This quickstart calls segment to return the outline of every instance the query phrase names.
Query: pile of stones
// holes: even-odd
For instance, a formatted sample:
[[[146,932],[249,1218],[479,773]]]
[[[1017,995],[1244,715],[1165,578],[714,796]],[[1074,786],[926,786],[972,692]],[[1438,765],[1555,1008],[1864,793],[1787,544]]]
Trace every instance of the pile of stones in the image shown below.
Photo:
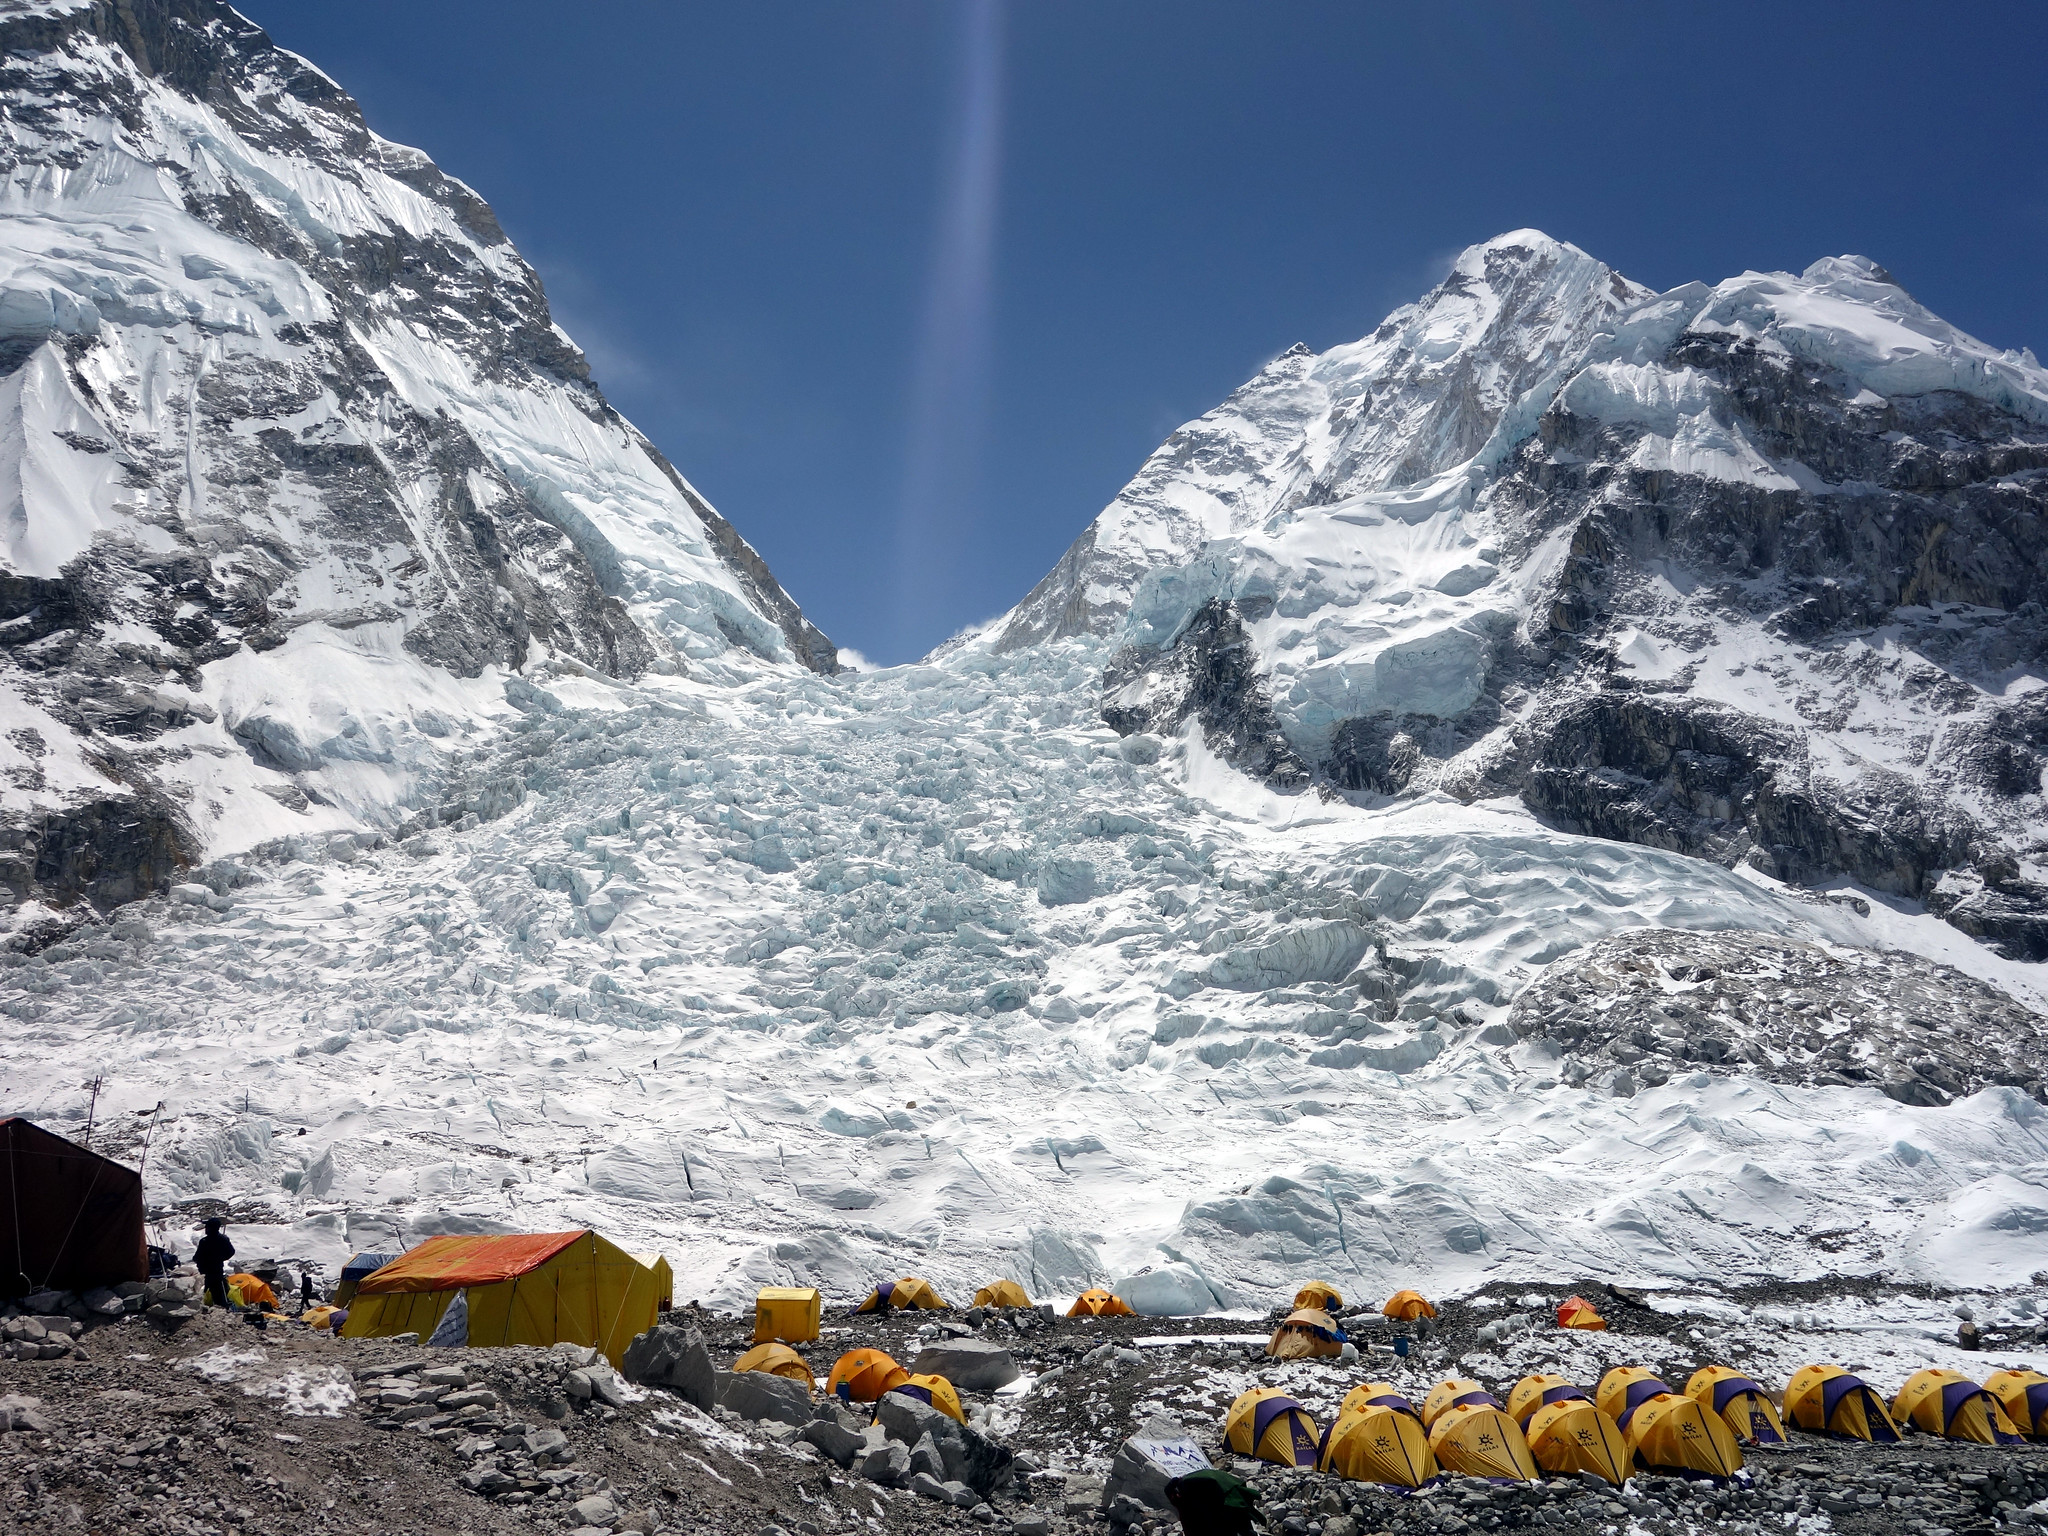
[[[0,1301],[0,1358],[30,1359],[90,1358],[81,1341],[88,1330],[140,1315],[169,1332],[195,1316],[199,1294],[195,1276],[175,1276],[146,1282],[124,1282],[110,1288],[97,1288],[82,1292],[44,1290],[30,1293],[17,1301]]]

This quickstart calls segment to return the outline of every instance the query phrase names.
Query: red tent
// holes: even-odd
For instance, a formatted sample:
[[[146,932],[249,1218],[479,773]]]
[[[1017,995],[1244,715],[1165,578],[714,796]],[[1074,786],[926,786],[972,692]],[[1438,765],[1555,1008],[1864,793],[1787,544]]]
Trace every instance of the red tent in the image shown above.
[[[79,1291],[149,1278],[141,1177],[134,1171],[15,1116],[0,1120],[0,1294],[18,1296],[42,1289]]]

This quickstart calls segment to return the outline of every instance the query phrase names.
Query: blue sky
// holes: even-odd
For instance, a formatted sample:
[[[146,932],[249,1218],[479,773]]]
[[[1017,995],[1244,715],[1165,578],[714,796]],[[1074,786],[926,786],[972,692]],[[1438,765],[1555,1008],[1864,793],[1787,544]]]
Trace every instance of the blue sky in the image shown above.
[[[244,0],[244,10],[355,93],[378,132],[423,149],[493,203],[610,396],[737,525],[826,632],[880,662],[905,661],[1020,598],[1164,436],[1297,340],[1320,349],[1368,333],[1390,308],[1421,295],[1463,245],[1521,225],[1540,227],[1658,288],[1855,250],[1885,264],[1927,305],[1994,344],[2048,352],[2048,7],[2035,4],[1401,4],[1177,0],[749,0],[743,5],[603,0]]]

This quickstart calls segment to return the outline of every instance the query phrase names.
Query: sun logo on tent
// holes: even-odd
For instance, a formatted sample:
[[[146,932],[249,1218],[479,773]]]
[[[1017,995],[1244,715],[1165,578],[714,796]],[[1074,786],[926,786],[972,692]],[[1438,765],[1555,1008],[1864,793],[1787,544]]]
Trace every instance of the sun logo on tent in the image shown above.
[[[1697,1425],[1689,1421],[1680,1426],[1681,1437],[1688,1439],[1698,1439],[1700,1431]]]
[[[1381,1451],[1391,1451],[1393,1444],[1391,1438],[1383,1434],[1375,1438],[1375,1448]]]
[[[1495,1438],[1490,1432],[1483,1432],[1476,1437],[1476,1443],[1483,1449],[1493,1449],[1496,1444]]]

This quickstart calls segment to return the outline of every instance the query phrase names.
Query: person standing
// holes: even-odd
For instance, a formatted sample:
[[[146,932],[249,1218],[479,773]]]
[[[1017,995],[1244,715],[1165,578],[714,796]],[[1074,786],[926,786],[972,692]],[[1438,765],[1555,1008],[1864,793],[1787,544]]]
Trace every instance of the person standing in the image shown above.
[[[207,1303],[222,1306],[229,1304],[225,1275],[226,1262],[234,1256],[235,1248],[224,1232],[224,1221],[214,1216],[205,1220],[205,1234],[194,1253],[194,1262],[205,1281]]]

